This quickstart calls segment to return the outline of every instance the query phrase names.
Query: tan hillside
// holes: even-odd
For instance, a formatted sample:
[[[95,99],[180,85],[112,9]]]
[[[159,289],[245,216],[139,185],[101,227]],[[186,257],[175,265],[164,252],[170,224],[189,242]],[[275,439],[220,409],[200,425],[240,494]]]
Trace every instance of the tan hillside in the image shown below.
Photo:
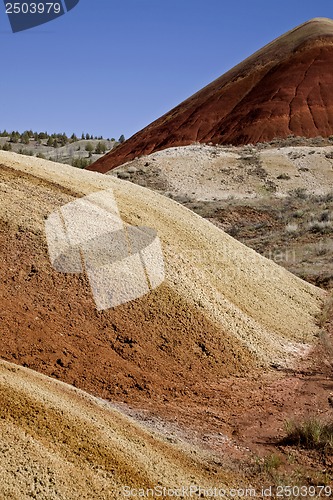
[[[173,199],[194,211],[254,250],[278,263],[301,278],[329,289],[333,283],[333,242],[332,238],[333,174],[333,149],[331,140],[317,139],[288,139],[266,144],[231,147],[221,146],[195,145],[170,148],[136,159],[112,170],[109,174],[152,189]]]

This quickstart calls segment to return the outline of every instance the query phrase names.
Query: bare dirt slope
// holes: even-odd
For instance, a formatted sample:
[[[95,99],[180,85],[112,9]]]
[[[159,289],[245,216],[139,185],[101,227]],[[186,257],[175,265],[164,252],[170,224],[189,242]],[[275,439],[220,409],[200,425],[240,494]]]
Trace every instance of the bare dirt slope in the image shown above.
[[[333,79],[331,69],[333,61],[333,20],[318,18],[310,21],[292,30],[269,44],[142,130],[88,168],[105,173],[111,169],[137,157],[173,146],[188,145],[194,142],[238,145],[269,141],[275,138],[284,138],[290,135],[306,137],[327,136],[333,135]]]

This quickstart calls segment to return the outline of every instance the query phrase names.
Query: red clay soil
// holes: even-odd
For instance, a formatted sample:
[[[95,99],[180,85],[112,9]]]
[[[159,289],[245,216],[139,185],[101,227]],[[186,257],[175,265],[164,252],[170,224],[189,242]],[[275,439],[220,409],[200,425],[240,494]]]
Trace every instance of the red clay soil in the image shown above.
[[[247,374],[255,365],[254,360],[245,348],[214,324],[208,318],[186,302],[165,284],[148,295],[114,309],[99,312],[95,309],[88,281],[84,276],[63,275],[52,269],[42,236],[21,230],[0,222],[0,233],[1,267],[0,271],[1,293],[1,305],[0,314],[1,334],[0,357],[58,379],[105,399],[125,401],[129,398],[137,401],[152,398],[156,401],[193,391],[199,378],[205,386],[215,383],[224,376]],[[34,265],[30,263],[34,254]]]
[[[170,147],[188,145],[194,142],[221,144],[243,145],[249,143],[268,142],[276,138],[285,138],[291,135],[310,138],[320,136],[327,137],[333,134],[333,21],[326,19],[314,19],[289,32],[268,45],[167,113],[87,168],[104,173],[120,165],[137,157]]]

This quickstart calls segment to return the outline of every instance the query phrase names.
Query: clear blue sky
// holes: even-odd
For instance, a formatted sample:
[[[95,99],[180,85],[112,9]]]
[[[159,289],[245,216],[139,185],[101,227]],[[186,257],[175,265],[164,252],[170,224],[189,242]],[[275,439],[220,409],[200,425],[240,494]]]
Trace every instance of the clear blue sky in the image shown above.
[[[222,0],[80,0],[78,6],[63,16],[47,24],[24,32],[12,34],[2,1],[0,5],[1,76],[0,83],[0,129],[19,130],[31,129],[81,134],[82,131],[117,139],[123,133],[127,138],[269,42],[290,29],[314,17],[333,17],[333,0],[251,0],[226,1]]]

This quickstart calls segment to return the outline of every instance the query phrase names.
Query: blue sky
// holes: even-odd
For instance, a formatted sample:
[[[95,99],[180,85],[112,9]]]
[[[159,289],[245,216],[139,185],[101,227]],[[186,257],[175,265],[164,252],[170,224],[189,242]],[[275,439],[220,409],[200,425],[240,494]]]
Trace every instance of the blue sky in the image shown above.
[[[64,16],[42,26],[23,32],[12,34],[2,1],[0,5],[1,76],[0,83],[0,129],[17,130],[33,129],[80,134],[84,132],[117,138],[123,133],[127,138],[216,78],[273,39],[294,27],[314,17],[333,17],[333,0],[282,0],[275,2],[264,0],[242,0],[226,2],[222,0],[80,0],[78,6]]]

